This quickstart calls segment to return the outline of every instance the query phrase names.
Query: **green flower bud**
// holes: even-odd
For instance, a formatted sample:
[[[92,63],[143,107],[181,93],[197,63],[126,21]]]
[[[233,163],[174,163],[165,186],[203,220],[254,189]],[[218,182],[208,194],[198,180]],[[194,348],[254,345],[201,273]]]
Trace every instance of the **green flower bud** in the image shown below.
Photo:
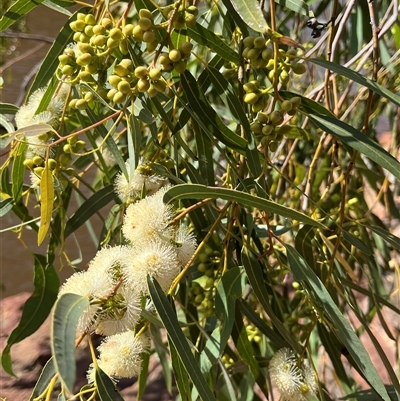
[[[128,24],[123,28],[123,32],[125,36],[132,36],[133,28],[134,30],[134,25],[132,24]]]
[[[61,66],[65,66],[67,64],[71,63],[72,59],[71,57],[65,54],[61,54],[63,55],[58,56],[59,61]]]
[[[35,167],[33,170],[35,174],[39,177],[41,177],[43,173],[44,169],[43,167]]]
[[[151,68],[153,69],[150,69],[148,74],[150,79],[156,81],[158,81],[161,77],[161,73],[160,69],[156,68]]]
[[[151,98],[155,97],[156,95],[157,97],[158,92],[156,88],[151,84],[147,92],[148,96]]]
[[[143,33],[143,38],[142,40],[147,43],[150,43],[156,41],[156,36],[154,32],[152,31],[147,31]]]
[[[84,71],[80,71],[78,75],[78,77],[81,81],[86,82],[94,82],[94,79],[90,72]]]
[[[44,162],[44,159],[40,156],[37,155],[33,157],[32,160],[35,166],[42,166]]]
[[[86,24],[90,25],[94,25],[96,24],[96,20],[93,14],[86,14],[84,20]]]
[[[107,39],[106,36],[102,35],[95,35],[97,36],[92,36],[90,40],[90,43],[97,47],[99,47],[103,46],[107,43]]]
[[[247,58],[251,61],[255,61],[259,56],[261,54],[261,50],[259,49],[254,48],[250,50],[249,50],[247,54]]]
[[[69,154],[72,152],[72,146],[69,144],[65,144],[63,147],[63,149],[64,153]]]
[[[255,104],[259,98],[259,95],[258,95],[254,93],[247,93],[244,97],[244,102],[248,104]]]
[[[113,38],[108,38],[106,44],[107,48],[112,49],[117,48],[119,45],[119,40],[111,39]]]
[[[23,163],[23,165],[27,168],[31,170],[32,169],[33,169],[35,164],[34,163],[32,159],[25,159]]]
[[[281,107],[282,111],[286,112],[290,111],[293,107],[292,102],[290,100],[286,100],[281,103]]]
[[[195,15],[193,16],[197,16],[199,12],[198,8],[196,6],[192,5],[188,7],[187,6],[186,11],[189,13]]]
[[[181,53],[184,57],[190,55],[193,48],[193,44],[190,42],[184,42],[180,45],[179,49]]]
[[[262,129],[263,128],[261,123],[256,121],[254,121],[250,126],[251,131],[257,134],[261,133]]]
[[[125,94],[129,94],[131,92],[131,88],[129,82],[125,81],[121,81],[118,85],[117,88],[121,93]]]
[[[182,56],[181,57],[181,52],[178,50],[174,49],[169,52],[169,59],[174,63],[180,60]]]
[[[86,142],[82,140],[78,140],[75,145],[75,150],[78,151],[83,150],[85,148],[86,144]]]
[[[84,29],[86,25],[84,21],[78,20],[74,21],[73,21],[69,24],[71,29],[75,32],[82,32]]]
[[[185,60],[180,60],[174,64],[174,68],[177,73],[182,74],[186,71],[187,64]]]
[[[246,48],[252,48],[254,47],[254,43],[255,37],[253,36],[249,36],[243,39],[243,43]]]
[[[103,27],[107,29],[111,29],[113,27],[113,23],[111,19],[105,17],[105,18],[102,19],[101,22],[100,22]]]
[[[76,60],[77,65],[82,66],[84,66],[90,64],[92,60],[92,56],[88,53],[83,53],[85,54],[80,55]]]
[[[264,125],[262,129],[262,133],[267,136],[268,136],[272,133],[273,129],[273,126],[271,125]]]
[[[139,19],[138,24],[143,31],[148,31],[153,25],[153,24],[152,20],[144,17]]]
[[[268,146],[268,147],[271,152],[275,152],[278,149],[279,143],[275,141],[271,142],[270,142]]]
[[[119,49],[123,55],[127,55],[129,53],[128,42],[126,39],[121,39],[119,43]]]
[[[79,110],[83,110],[87,108],[88,104],[88,102],[84,99],[78,99],[76,103],[75,108]]]
[[[118,91],[117,91],[114,96],[113,98],[113,102],[117,104],[119,103],[123,103],[126,99],[128,97],[124,94]]]
[[[55,159],[49,158],[47,162],[47,164],[50,170],[54,170],[55,169],[57,165],[57,161]]]
[[[118,90],[114,88],[110,90],[107,93],[107,97],[110,101],[111,100],[113,99],[115,95],[118,91]]]
[[[152,12],[147,9],[140,9],[139,12],[139,18],[146,18],[150,20],[151,22],[153,19]]]
[[[70,154],[69,154],[64,153],[59,156],[59,163],[64,166],[65,166],[69,165],[72,161],[72,158]]]
[[[143,41],[144,34],[145,32],[140,28],[141,27],[137,25],[133,28],[132,33],[132,35],[135,39],[139,41]]]
[[[139,79],[136,86],[137,86],[137,89],[141,92],[147,92],[150,87],[150,82],[146,79]]]
[[[292,97],[291,100],[290,100],[293,106],[293,108],[297,108],[301,103],[301,97],[295,96],[296,97]]]
[[[146,45],[146,49],[148,52],[152,52],[156,49],[158,45],[158,41],[156,40],[152,41],[154,42],[148,43]]]
[[[158,80],[159,81],[154,81],[152,85],[157,91],[158,92],[163,93],[165,91],[166,87],[166,83],[164,81]]]
[[[184,14],[184,18],[186,26],[189,27],[194,27],[196,24],[196,16],[190,13],[186,12]]]
[[[135,68],[134,73],[135,77],[136,77],[140,79],[145,79],[147,77],[148,73],[147,68],[143,66],[140,66]]]
[[[252,81],[243,85],[243,89],[244,89],[246,93],[251,93],[255,91],[259,88],[259,85],[255,84],[255,82],[259,83],[256,81]]]
[[[82,13],[77,13],[77,19],[78,21],[82,21],[84,22],[86,18],[86,14]]]
[[[291,67],[293,71],[296,75],[301,75],[305,73],[306,72],[306,68],[304,64],[302,63],[293,63],[292,62]]]
[[[74,68],[70,65],[66,64],[68,65],[63,66],[61,69],[61,71],[63,75],[72,76],[74,72]]]
[[[113,87],[117,87],[118,85],[121,81],[121,77],[117,75],[111,75],[108,77],[108,81]]]
[[[104,26],[100,25],[94,25],[93,28],[93,33],[96,35],[104,35],[106,32],[106,28],[105,30]]]
[[[273,56],[273,50],[269,48],[265,48],[262,52],[261,55],[263,59],[267,61],[271,60],[271,59]]]
[[[283,117],[281,112],[276,110],[272,112],[269,117],[272,124],[273,125],[275,126],[278,125],[283,122]]]
[[[84,34],[89,37],[93,36],[94,35],[93,28],[91,25],[87,25],[84,30]]]
[[[264,49],[266,42],[266,40],[261,36],[254,38],[253,46],[258,49]]]
[[[258,112],[257,119],[258,121],[263,124],[268,124],[270,120],[269,121],[269,117],[266,113],[260,112],[259,114]]]

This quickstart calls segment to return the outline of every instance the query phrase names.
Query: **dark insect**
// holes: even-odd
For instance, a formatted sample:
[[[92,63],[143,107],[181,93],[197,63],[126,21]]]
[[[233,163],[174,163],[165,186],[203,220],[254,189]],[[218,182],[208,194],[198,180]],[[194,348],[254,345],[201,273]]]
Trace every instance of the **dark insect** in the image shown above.
[[[311,34],[311,37],[314,38],[319,38],[321,35],[322,30],[326,28],[329,24],[330,20],[326,23],[322,23],[318,21],[315,17],[312,18],[310,18],[307,23],[307,26],[313,30]]]

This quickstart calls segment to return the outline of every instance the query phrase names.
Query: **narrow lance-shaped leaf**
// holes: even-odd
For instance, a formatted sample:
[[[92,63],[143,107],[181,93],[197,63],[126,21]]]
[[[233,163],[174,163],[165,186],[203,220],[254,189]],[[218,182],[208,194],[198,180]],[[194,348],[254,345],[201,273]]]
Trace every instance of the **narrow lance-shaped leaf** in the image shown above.
[[[360,74],[350,69],[335,63],[326,60],[320,59],[311,59],[307,60],[314,63],[332,71],[340,75],[344,76],[357,83],[368,88],[381,96],[386,98],[391,101],[395,104],[400,107],[400,97],[392,92],[381,85],[369,79],[364,77]]]
[[[216,401],[199,368],[198,364],[193,355],[186,338],[181,329],[176,315],[159,284],[148,276],[148,285],[151,298],[158,313],[164,325],[170,339],[175,347],[180,358],[187,371],[187,372],[203,401]]]
[[[47,233],[50,226],[52,215],[54,199],[54,190],[53,179],[52,174],[47,162],[46,162],[41,178],[40,184],[41,204],[40,213],[41,211],[40,225],[38,233],[38,246],[42,243]]]
[[[30,0],[16,0],[11,6],[5,13],[0,20],[0,32],[4,31],[21,18],[43,2],[43,0],[38,0],[34,1]]]
[[[300,221],[317,227],[324,228],[325,226],[319,222],[301,213],[271,201],[240,191],[223,188],[208,187],[198,184],[181,184],[173,187],[167,191],[164,197],[164,201],[173,201],[181,199],[206,199],[204,198],[222,199],[235,202],[244,206],[253,207],[273,213],[276,213],[284,217]]]
[[[89,306],[89,302],[87,298],[74,294],[67,293],[62,295],[56,302],[53,314],[52,328],[51,345],[55,368],[62,382],[70,393],[73,393],[76,375],[75,347],[76,329],[80,316],[84,310]]]
[[[258,32],[265,33],[269,27],[264,17],[258,1],[256,0],[230,0],[235,9],[242,19],[249,27]]]
[[[309,293],[315,305],[328,317],[332,324],[340,341],[344,344],[360,370],[373,388],[385,401],[390,401],[388,394],[367,352],[359,339],[354,332],[348,321],[344,317],[326,289],[318,277],[301,256],[291,245],[284,244],[287,250],[288,263],[296,280],[302,283],[302,284]]]
[[[95,381],[97,388],[98,393],[101,401],[124,401],[121,395],[118,391],[113,381],[98,367],[97,367],[95,371]]]
[[[309,117],[319,128],[337,137],[349,146],[358,151],[364,154],[382,167],[386,169],[391,173],[400,181],[400,163],[388,152],[366,135],[362,134],[361,132],[337,118],[323,115],[310,114]]]

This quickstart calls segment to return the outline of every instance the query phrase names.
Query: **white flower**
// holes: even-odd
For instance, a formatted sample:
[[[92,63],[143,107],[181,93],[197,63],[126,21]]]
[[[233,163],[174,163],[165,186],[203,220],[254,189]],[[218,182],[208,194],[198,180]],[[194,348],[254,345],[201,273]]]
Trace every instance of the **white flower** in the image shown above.
[[[148,275],[157,280],[163,290],[166,291],[170,286],[180,270],[176,255],[176,251],[174,247],[168,243],[158,240],[152,240],[140,249],[139,247],[137,254],[130,267],[123,270],[125,277],[125,282],[129,285],[133,286],[146,295],[148,293],[147,276]]]
[[[107,375],[117,378],[131,378],[137,376],[139,373],[141,368],[142,358],[141,354],[144,352],[148,352],[149,346],[149,338],[143,335],[137,338],[132,330],[111,336],[105,338],[104,342],[98,347],[99,354],[98,365]],[[93,376],[89,370],[88,377]]]
[[[91,331],[95,329],[102,300],[106,299],[109,294],[112,293],[114,285],[109,275],[93,274],[88,271],[81,272],[75,273],[65,282],[61,288],[58,296],[60,297],[62,294],[69,293],[80,295],[88,298],[91,303],[83,312],[80,317],[77,328],[77,331],[82,333]],[[95,305],[94,301],[99,301]]]
[[[281,395],[281,401],[286,401],[303,400],[307,399],[303,396],[301,389],[304,382],[302,371],[297,365],[297,360],[292,350],[288,348],[282,348],[274,354],[269,364],[269,371],[271,382],[277,389]]]
[[[177,246],[177,253],[178,261],[181,266],[185,266],[189,261],[193,255],[196,249],[197,245],[195,236],[191,233],[188,230],[185,226],[180,226],[176,234],[175,242]]]
[[[163,197],[167,188],[162,188],[156,193],[128,206],[124,219],[122,227],[122,232],[126,239],[132,243],[134,247],[144,245],[154,239],[161,238],[168,241],[172,239],[173,233],[173,229],[167,225],[172,217],[172,207],[163,203]]]
[[[109,275],[115,284],[122,276],[122,268],[129,268],[133,259],[136,254],[135,250],[132,247],[123,245],[111,247],[109,246],[104,247],[97,252],[95,256],[89,264],[89,268],[88,271],[94,271],[98,274],[103,275],[101,274]]]
[[[116,176],[114,186],[115,184],[115,191],[122,201],[126,202],[126,201],[139,195],[144,188],[147,193],[151,194],[158,190],[166,180],[163,178],[155,174],[147,164],[140,164],[131,174],[129,159],[125,162],[129,178],[128,180],[122,171]]]
[[[97,324],[96,333],[102,335],[114,335],[134,328],[140,317],[140,299],[139,292],[133,287],[129,287],[125,285],[121,285],[115,294],[108,298],[101,310]]]

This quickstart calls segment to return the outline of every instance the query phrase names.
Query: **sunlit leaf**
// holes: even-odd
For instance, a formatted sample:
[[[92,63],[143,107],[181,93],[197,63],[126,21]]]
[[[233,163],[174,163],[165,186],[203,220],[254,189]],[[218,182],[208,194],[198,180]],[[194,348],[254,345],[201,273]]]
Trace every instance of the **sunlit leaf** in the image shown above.
[[[181,329],[175,313],[161,288],[157,282],[148,277],[148,284],[151,298],[158,313],[164,325],[170,339],[174,345],[179,356],[189,376],[196,387],[201,398],[205,401],[216,401],[207,383],[204,378],[194,357],[190,349],[188,342]]]
[[[257,208],[268,212],[275,213],[287,218],[297,220],[318,227],[325,227],[321,223],[301,213],[271,201],[243,192],[224,188],[208,187],[197,184],[184,184],[180,185],[177,185],[169,189],[166,193],[164,199],[169,202],[181,199],[204,199],[208,198],[219,199],[236,202],[244,206]]]
[[[302,284],[309,293],[312,298],[314,303],[322,313],[328,317],[332,323],[335,330],[335,334],[346,347],[358,367],[370,384],[384,401],[390,401],[388,394],[367,352],[359,339],[354,332],[348,321],[344,317],[319,278],[295,249],[288,244],[284,244],[287,250],[287,255],[289,264],[296,280]]]
[[[9,9],[5,13],[0,20],[0,32],[4,31],[21,18],[43,2],[43,0],[37,0],[34,2],[30,0],[18,0],[13,2]]]
[[[41,207],[40,209],[41,213],[40,224],[38,234],[38,246],[42,243],[47,234],[50,227],[53,209],[54,197],[54,191],[53,178],[52,173],[49,167],[47,161],[41,176],[40,186],[41,200]]]
[[[266,33],[269,27],[264,17],[258,1],[256,0],[230,0],[235,9],[245,23],[252,29],[257,32]]]
[[[309,59],[312,63],[319,65],[336,73],[344,76],[348,78],[352,81],[356,82],[363,86],[364,86],[373,91],[379,95],[386,98],[391,101],[395,104],[400,107],[400,97],[381,85],[376,82],[364,77],[360,74],[353,70],[345,67],[336,63],[332,62],[322,59]]]
[[[51,347],[54,360],[54,364],[61,381],[69,392],[73,393],[76,376],[75,347],[76,330],[79,318],[82,313],[89,305],[89,301],[87,297],[82,297],[75,294],[65,293],[57,301],[53,313]]]
[[[97,390],[101,401],[123,401],[123,398],[117,389],[113,381],[109,378],[107,374],[102,371],[98,366],[95,370],[95,382],[97,386]]]
[[[364,154],[372,160],[390,172],[400,181],[400,162],[378,144],[366,135],[342,121],[334,117],[323,115],[310,114],[309,117],[319,128],[337,137],[349,146]]]

